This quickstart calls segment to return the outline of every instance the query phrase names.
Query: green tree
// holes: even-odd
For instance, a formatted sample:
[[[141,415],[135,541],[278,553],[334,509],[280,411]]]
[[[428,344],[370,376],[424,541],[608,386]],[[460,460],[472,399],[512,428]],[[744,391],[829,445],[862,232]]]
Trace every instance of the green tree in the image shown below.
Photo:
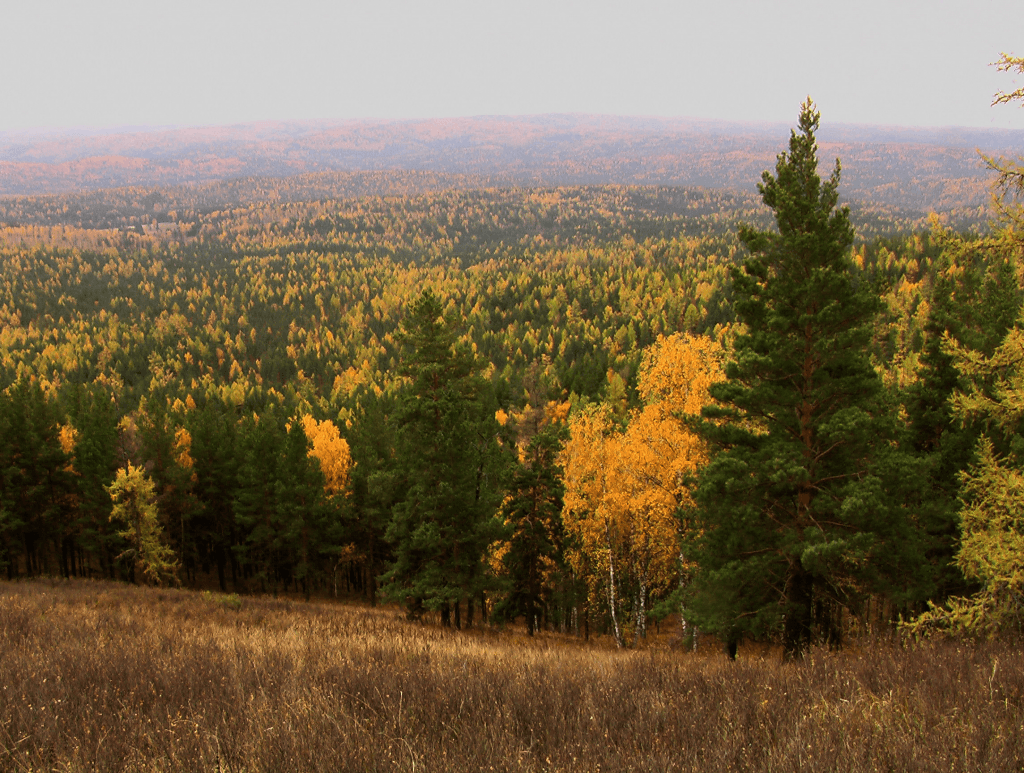
[[[291,578],[299,583],[307,600],[310,596],[312,579],[319,565],[320,552],[330,548],[329,538],[332,510],[326,505],[325,478],[319,462],[309,454],[310,441],[299,417],[293,417],[288,423],[278,464],[275,489],[276,508],[275,521],[281,544],[285,551],[287,570]]]
[[[12,386],[6,394],[0,394],[0,523],[0,566],[6,565],[9,576],[17,573],[18,554],[24,554],[24,566],[29,575],[56,570],[50,559],[61,554],[66,540],[73,540],[77,531],[70,512],[70,498],[74,484],[68,469],[69,456],[63,451],[59,438],[59,420],[58,405],[44,394],[38,383],[22,380]]]
[[[249,414],[240,422],[236,448],[237,456],[237,479],[234,490],[233,510],[237,529],[235,551],[247,577],[253,574],[263,592],[269,587],[276,595],[280,582],[289,580],[288,567],[285,560],[286,544],[279,520],[279,492],[280,460],[284,454],[287,435],[283,420],[277,410],[269,409],[261,415]]]
[[[1020,516],[1024,505],[1024,391],[1024,343],[1017,272],[1021,250],[1021,227],[1024,223],[1024,167],[1019,159],[985,159],[997,175],[994,200],[997,216],[991,236],[979,241],[994,267],[973,315],[983,323],[968,336],[946,328],[935,359],[946,367],[946,404],[932,413],[953,427],[944,434],[957,440],[959,466],[947,465],[946,475],[958,473],[960,538],[955,565],[978,590],[972,596],[954,595],[919,617],[907,628],[918,632],[937,628],[970,635],[989,635],[1008,630],[1021,631],[1024,621],[1024,519]],[[1024,59],[1004,54],[996,64],[1001,71],[1024,72]],[[1024,88],[996,94],[993,105],[1024,100]],[[973,459],[963,447],[975,439]],[[969,262],[962,272],[970,278],[973,266]],[[931,374],[926,368],[923,381],[926,385]]]
[[[338,544],[348,541],[355,545],[362,557],[362,574],[363,592],[373,606],[377,600],[377,577],[390,562],[385,536],[389,525],[394,504],[401,498],[399,490],[401,479],[394,456],[396,427],[386,418],[394,413],[396,397],[392,394],[365,388],[355,394],[356,416],[350,436],[353,465],[351,480],[351,521],[345,523],[344,536]]]
[[[528,443],[523,458],[513,471],[508,494],[502,507],[502,514],[510,531],[507,550],[501,558],[511,586],[507,595],[495,611],[496,616],[512,620],[521,614],[525,617],[528,633],[533,636],[541,609],[554,591],[551,581],[565,569],[562,553],[563,534],[561,516],[563,497],[562,471],[558,459],[566,432],[563,423],[554,423],[543,427]]]
[[[960,477],[973,462],[983,423],[975,418],[953,415],[950,397],[969,386],[957,368],[950,342],[991,357],[1015,321],[1020,307],[1020,292],[1013,262],[1006,259],[1000,237],[970,240],[942,233],[944,247],[936,274],[929,313],[925,327],[926,337],[916,381],[909,388],[906,395],[909,441],[925,463],[926,475],[922,482],[927,491],[922,510],[922,524],[927,535],[926,555],[935,580],[933,598],[940,600],[952,594],[963,594],[968,590],[955,560],[960,534]]]
[[[199,507],[192,490],[194,483],[194,461],[191,455],[191,437],[185,428],[176,424],[177,417],[169,416],[160,400],[144,401],[136,413],[138,433],[141,440],[141,455],[147,461],[145,466],[157,496],[156,505],[164,520],[165,528],[179,559],[186,568],[195,563],[194,537],[192,533],[192,518]]]
[[[473,353],[458,337],[456,321],[443,315],[440,300],[428,289],[412,307],[401,331],[405,349],[402,373],[411,380],[397,407],[397,462],[406,496],[394,505],[386,537],[393,544],[394,562],[382,579],[382,593],[405,603],[413,617],[423,609],[439,610],[446,625],[454,608],[458,626],[460,602],[472,599],[485,580],[482,564],[485,549],[500,532],[500,522],[495,516],[493,480],[488,474],[488,464],[497,436],[495,419],[485,415],[483,394],[486,388]]]
[[[238,587],[238,563],[235,547],[240,530],[235,520],[234,502],[238,483],[238,465],[243,452],[238,443],[238,430],[233,409],[214,399],[207,399],[200,408],[189,411],[185,418],[191,439],[190,453],[196,478],[192,486],[192,492],[196,499],[196,507],[190,524],[191,542],[194,547],[194,554],[186,553],[182,558],[191,563],[185,566],[186,573],[191,572],[194,578],[197,568],[205,572],[215,565],[220,589],[224,592],[228,590],[226,574],[230,566],[234,586]]]
[[[90,558],[98,558],[102,573],[112,579],[116,576],[116,556],[123,546],[123,541],[118,537],[109,520],[112,504],[107,486],[116,478],[118,437],[115,407],[109,394],[97,386],[89,388],[80,387],[72,390],[72,421],[77,433],[73,454],[73,463],[78,489],[77,519],[80,544]]]
[[[976,636],[1011,630],[1020,632],[1024,623],[1024,441],[1024,357],[1024,332],[1015,326],[991,357],[951,343],[950,351],[969,386],[965,391],[954,393],[950,406],[954,416],[963,420],[984,419],[988,427],[977,443],[977,460],[959,475],[961,486],[961,541],[956,563],[965,577],[980,586],[980,590],[971,597],[953,596],[941,607],[934,605],[908,628],[917,632],[934,628]],[[991,438],[996,438],[1009,450],[1003,455],[998,454]]]
[[[726,637],[733,653],[739,635],[781,635],[787,658],[799,657],[813,640],[839,641],[841,613],[884,568],[886,539],[899,531],[901,512],[887,504],[883,482],[872,469],[890,463],[880,421],[874,415],[882,386],[868,356],[872,320],[880,306],[877,296],[858,278],[848,252],[854,237],[847,207],[838,207],[839,161],[827,182],[819,179],[816,136],[820,116],[809,99],[801,108],[798,131],[792,131],[788,151],[778,156],[775,175],[766,171],[759,186],[763,201],[774,212],[777,232],[741,227],[739,236],[751,255],[732,274],[735,313],[747,330],[737,337],[725,381],[709,387],[718,406],[704,408],[704,420],[695,425],[715,454],[701,474],[696,493],[698,535],[689,553],[698,563],[689,610],[698,625]]]

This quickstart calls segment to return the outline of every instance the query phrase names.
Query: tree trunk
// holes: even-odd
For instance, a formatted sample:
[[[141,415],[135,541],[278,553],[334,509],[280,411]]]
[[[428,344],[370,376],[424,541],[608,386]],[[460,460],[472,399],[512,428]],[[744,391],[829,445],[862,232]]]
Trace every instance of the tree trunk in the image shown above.
[[[813,577],[801,566],[796,564],[791,568],[786,590],[787,609],[784,625],[784,660],[791,661],[801,659],[810,644],[811,636],[813,589]]]
[[[636,612],[636,639],[647,639],[647,612],[646,608],[647,586],[646,577],[642,575],[639,579],[640,587],[637,595]]]
[[[614,561],[610,535],[610,524],[606,523],[606,541],[609,553],[609,602],[613,634],[618,648],[623,648],[624,644],[617,615],[616,606],[616,583]]]
[[[730,631],[727,637],[725,648],[726,653],[730,660],[737,660],[738,650],[739,637],[738,633],[734,631]]]
[[[226,556],[225,558],[223,547],[218,545],[215,551],[215,561],[217,568],[219,586],[222,593],[226,593],[227,589],[225,571]]]
[[[367,563],[369,570],[368,590],[371,607],[375,607],[377,603],[376,589],[377,589],[375,572],[373,571],[375,564],[375,539],[371,536],[369,544],[369,553]]]

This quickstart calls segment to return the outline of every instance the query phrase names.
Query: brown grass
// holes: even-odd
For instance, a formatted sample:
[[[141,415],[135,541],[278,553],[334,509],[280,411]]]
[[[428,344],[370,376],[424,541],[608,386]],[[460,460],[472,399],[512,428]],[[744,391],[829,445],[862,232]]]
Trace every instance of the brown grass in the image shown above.
[[[666,650],[618,652],[549,636],[533,638],[492,631],[462,633],[407,622],[392,610],[135,588],[96,581],[0,583],[0,769],[15,771],[395,771],[714,771],[1021,770],[1024,765],[1024,662],[1020,647],[1003,642],[975,647],[941,642],[905,649],[884,645],[836,654],[816,650],[802,665],[784,665],[775,657],[743,656],[731,663],[718,653],[695,655]]]

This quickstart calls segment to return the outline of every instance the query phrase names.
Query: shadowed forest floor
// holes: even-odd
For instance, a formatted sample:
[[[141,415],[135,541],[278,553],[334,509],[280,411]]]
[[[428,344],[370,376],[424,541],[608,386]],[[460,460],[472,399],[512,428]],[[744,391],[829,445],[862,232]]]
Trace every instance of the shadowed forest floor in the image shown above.
[[[876,771],[1018,771],[1024,767],[1024,658],[1019,644],[934,642],[907,647],[862,644],[838,654],[816,649],[802,664],[783,665],[775,655],[744,654],[734,663],[715,650],[692,654],[661,647],[622,652],[551,634],[534,637],[488,629],[460,632],[405,621],[396,610],[143,588],[91,581],[33,581],[0,584],[0,769],[15,771],[492,771]]]

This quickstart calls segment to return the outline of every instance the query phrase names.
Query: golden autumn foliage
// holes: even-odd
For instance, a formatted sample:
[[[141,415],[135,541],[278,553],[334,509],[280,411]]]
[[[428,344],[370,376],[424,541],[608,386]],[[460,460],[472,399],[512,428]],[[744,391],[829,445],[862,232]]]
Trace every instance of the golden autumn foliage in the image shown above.
[[[706,462],[706,452],[695,435],[682,426],[681,417],[698,415],[703,407],[710,402],[708,391],[711,385],[724,379],[722,346],[708,337],[679,334],[657,340],[645,355],[639,377],[638,389],[645,406],[634,414],[627,431],[628,445],[637,451],[636,476],[644,478],[673,498],[677,506],[689,501],[685,480]]]
[[[175,432],[174,448],[175,460],[180,467],[186,470],[191,470],[194,466],[194,461],[190,453],[192,440],[191,435],[187,429],[183,427],[179,427]]]
[[[246,463],[240,423],[310,412],[331,422],[301,421],[331,496],[346,493],[354,476],[369,498],[334,499],[327,510],[351,512],[351,518],[327,518],[313,577],[337,576],[337,549],[357,540],[367,563],[361,589],[386,569],[385,523],[403,493],[390,470],[388,407],[401,390],[399,330],[406,311],[425,286],[434,287],[502,396],[492,407],[510,462],[531,467],[528,445],[545,423],[568,420],[569,401],[604,399],[615,407],[594,437],[609,459],[605,492],[593,508],[579,507],[579,571],[565,580],[552,619],[574,619],[584,577],[604,591],[614,563],[628,608],[664,598],[680,576],[678,507],[687,501],[686,478],[704,459],[675,414],[698,411],[706,374],[673,352],[684,340],[697,352],[700,339],[662,337],[681,328],[728,340],[733,321],[724,289],[739,246],[734,225],[759,218],[755,196],[698,189],[610,186],[443,190],[374,173],[363,178],[377,193],[357,196],[344,179],[309,201],[307,188],[282,180],[234,199],[235,185],[196,198],[190,190],[127,190],[3,201],[0,228],[0,392],[18,380],[37,382],[57,412],[63,449],[75,448],[66,504],[74,529],[48,521],[44,540],[29,517],[8,538],[17,571],[107,572],[90,519],[102,518],[114,463],[143,464],[156,487],[162,521],[191,583],[215,555],[269,567],[261,520],[238,521],[248,496],[268,516],[276,513],[271,488],[290,490],[292,471],[274,478],[276,451],[266,443],[252,451],[267,460],[239,495],[237,468]],[[912,237],[918,216],[877,211],[856,256],[867,273],[892,275],[893,331],[879,330],[881,344],[901,353],[902,371],[912,375],[934,267],[929,237]],[[559,573],[569,573],[558,532]],[[640,409],[630,374],[640,374]],[[893,352],[881,352],[880,363],[897,362]],[[62,566],[84,554],[84,566]]]
[[[129,464],[119,469],[114,480],[106,489],[113,503],[109,520],[124,527],[117,535],[127,541],[130,547],[121,554],[132,560],[141,577],[152,583],[176,582],[179,565],[173,551],[164,542],[157,505],[157,495],[153,483],[143,468]]]
[[[647,594],[666,588],[677,579],[680,568],[678,509],[689,502],[688,479],[706,460],[705,448],[681,420],[681,415],[694,415],[709,401],[708,387],[722,378],[721,347],[704,336],[676,335],[659,339],[646,356],[640,375],[639,390],[647,404],[632,413],[624,431],[617,427],[612,412],[605,406],[587,408],[570,417],[570,436],[562,455],[566,489],[563,517],[566,529],[574,537],[577,546],[568,556],[575,571],[590,581],[592,596],[602,584],[607,587],[614,625],[619,583],[630,583],[634,589],[637,633],[643,635]]]
[[[347,493],[350,471],[353,464],[348,443],[340,435],[338,428],[329,419],[319,422],[309,415],[305,415],[302,420],[303,429],[311,445],[309,456],[317,459],[325,479],[325,490],[331,495],[343,495]]]
[[[69,456],[73,454],[77,441],[78,432],[72,424],[64,424],[59,427],[58,438],[63,453]]]

